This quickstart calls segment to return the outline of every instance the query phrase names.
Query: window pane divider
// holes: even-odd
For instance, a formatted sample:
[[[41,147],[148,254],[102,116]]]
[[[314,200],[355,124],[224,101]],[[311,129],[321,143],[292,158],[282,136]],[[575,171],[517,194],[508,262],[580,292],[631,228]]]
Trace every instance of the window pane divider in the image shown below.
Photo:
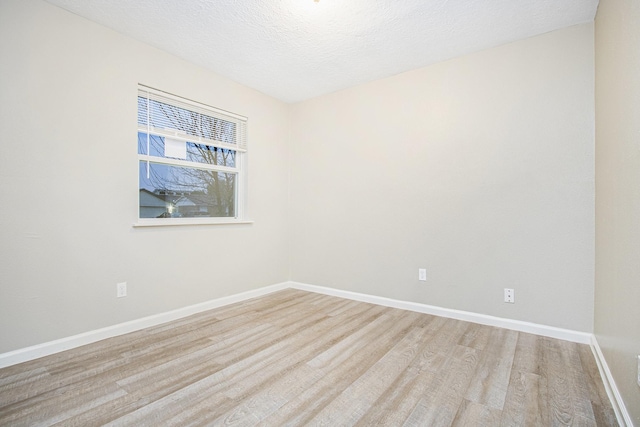
[[[187,161],[170,158],[163,158],[149,155],[139,154],[139,160],[145,161],[150,163],[167,164],[165,165],[179,166],[191,168],[204,170],[208,170],[220,172],[237,174],[240,171],[236,168],[226,167],[212,164],[193,162]]]
[[[219,148],[232,150],[233,151],[245,152],[248,150],[238,147],[237,145],[223,142],[185,134],[181,134],[173,131],[144,126],[138,126],[138,132],[140,133],[174,139],[187,142],[196,143]]]

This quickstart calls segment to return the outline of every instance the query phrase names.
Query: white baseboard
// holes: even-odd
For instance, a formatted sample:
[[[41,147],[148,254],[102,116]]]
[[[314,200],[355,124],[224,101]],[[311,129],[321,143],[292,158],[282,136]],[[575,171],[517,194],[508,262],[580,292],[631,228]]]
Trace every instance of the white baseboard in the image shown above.
[[[404,301],[366,294],[295,282],[289,282],[289,287],[302,290],[313,292],[395,308],[461,320],[480,324],[499,327],[549,337],[584,344],[591,344],[592,334],[549,326],[470,312],[433,306],[420,303]]]
[[[593,334],[515,320],[417,303],[296,282],[285,282],[253,290],[208,301],[167,312],[60,339],[5,353],[0,354],[0,368],[17,364],[109,338],[140,330],[189,316],[197,313],[261,296],[284,289],[291,288],[401,309],[493,326],[590,345],[594,354],[603,382],[619,423],[623,427],[633,427],[633,423],[620,395],[598,343]]]
[[[591,348],[593,353],[608,396],[613,408],[618,421],[621,427],[633,427],[633,423],[614,380],[605,358],[594,334],[592,335]]]
[[[257,297],[288,288],[290,284],[286,282],[216,299],[166,312],[103,328],[56,340],[9,352],[0,354],[0,368],[17,364],[88,344],[109,338],[121,335],[182,318],[201,312]]]
[[[289,287],[302,290],[354,300],[390,307],[450,318],[509,329],[573,342],[590,345],[595,357],[604,385],[618,421],[621,427],[633,427],[633,423],[619,393],[605,359],[594,335],[589,333],[570,330],[481,314],[445,308],[418,303],[396,300],[384,297],[295,282],[289,282]]]

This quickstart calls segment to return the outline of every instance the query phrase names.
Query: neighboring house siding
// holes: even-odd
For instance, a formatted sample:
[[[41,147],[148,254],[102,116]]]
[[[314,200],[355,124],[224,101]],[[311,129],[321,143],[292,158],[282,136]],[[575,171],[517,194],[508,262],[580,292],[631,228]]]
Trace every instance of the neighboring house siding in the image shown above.
[[[157,217],[161,215],[167,211],[167,204],[164,199],[146,190],[142,189],[140,191],[140,218],[153,218]]]

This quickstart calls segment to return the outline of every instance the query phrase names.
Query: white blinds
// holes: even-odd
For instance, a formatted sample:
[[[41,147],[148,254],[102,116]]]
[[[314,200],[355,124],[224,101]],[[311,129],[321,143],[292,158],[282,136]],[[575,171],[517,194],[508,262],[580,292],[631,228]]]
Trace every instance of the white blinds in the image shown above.
[[[140,132],[181,140],[200,143],[216,147],[244,152],[247,150],[247,118],[242,116],[192,101],[141,85],[138,86],[138,128]]]

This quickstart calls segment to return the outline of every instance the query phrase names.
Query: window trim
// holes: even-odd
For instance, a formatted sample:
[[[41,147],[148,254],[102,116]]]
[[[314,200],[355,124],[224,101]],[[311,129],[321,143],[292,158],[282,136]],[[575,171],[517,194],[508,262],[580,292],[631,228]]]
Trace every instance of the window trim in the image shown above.
[[[217,117],[223,120],[231,121],[240,125],[237,144],[233,144],[189,135],[173,129],[157,129],[150,126],[137,125],[136,135],[140,133],[155,135],[182,141],[206,145],[235,151],[235,167],[212,165],[205,163],[197,163],[176,159],[167,159],[137,152],[136,162],[139,168],[140,161],[159,164],[208,170],[213,170],[225,173],[233,173],[237,176],[235,186],[235,217],[200,217],[164,218],[140,218],[140,178],[138,174],[137,219],[133,224],[134,228],[143,227],[198,225],[250,224],[254,221],[247,219],[247,182],[248,178],[247,167],[248,148],[247,137],[248,118],[244,116],[204,104],[193,100],[168,93],[139,83],[137,89],[137,98],[143,94],[148,94],[149,99],[161,100],[161,102],[170,101],[171,105],[206,115]]]
[[[255,222],[249,219],[239,219],[232,217],[211,217],[209,218],[142,218],[132,224],[134,228],[157,227],[196,225],[218,225],[241,224],[252,224]]]

